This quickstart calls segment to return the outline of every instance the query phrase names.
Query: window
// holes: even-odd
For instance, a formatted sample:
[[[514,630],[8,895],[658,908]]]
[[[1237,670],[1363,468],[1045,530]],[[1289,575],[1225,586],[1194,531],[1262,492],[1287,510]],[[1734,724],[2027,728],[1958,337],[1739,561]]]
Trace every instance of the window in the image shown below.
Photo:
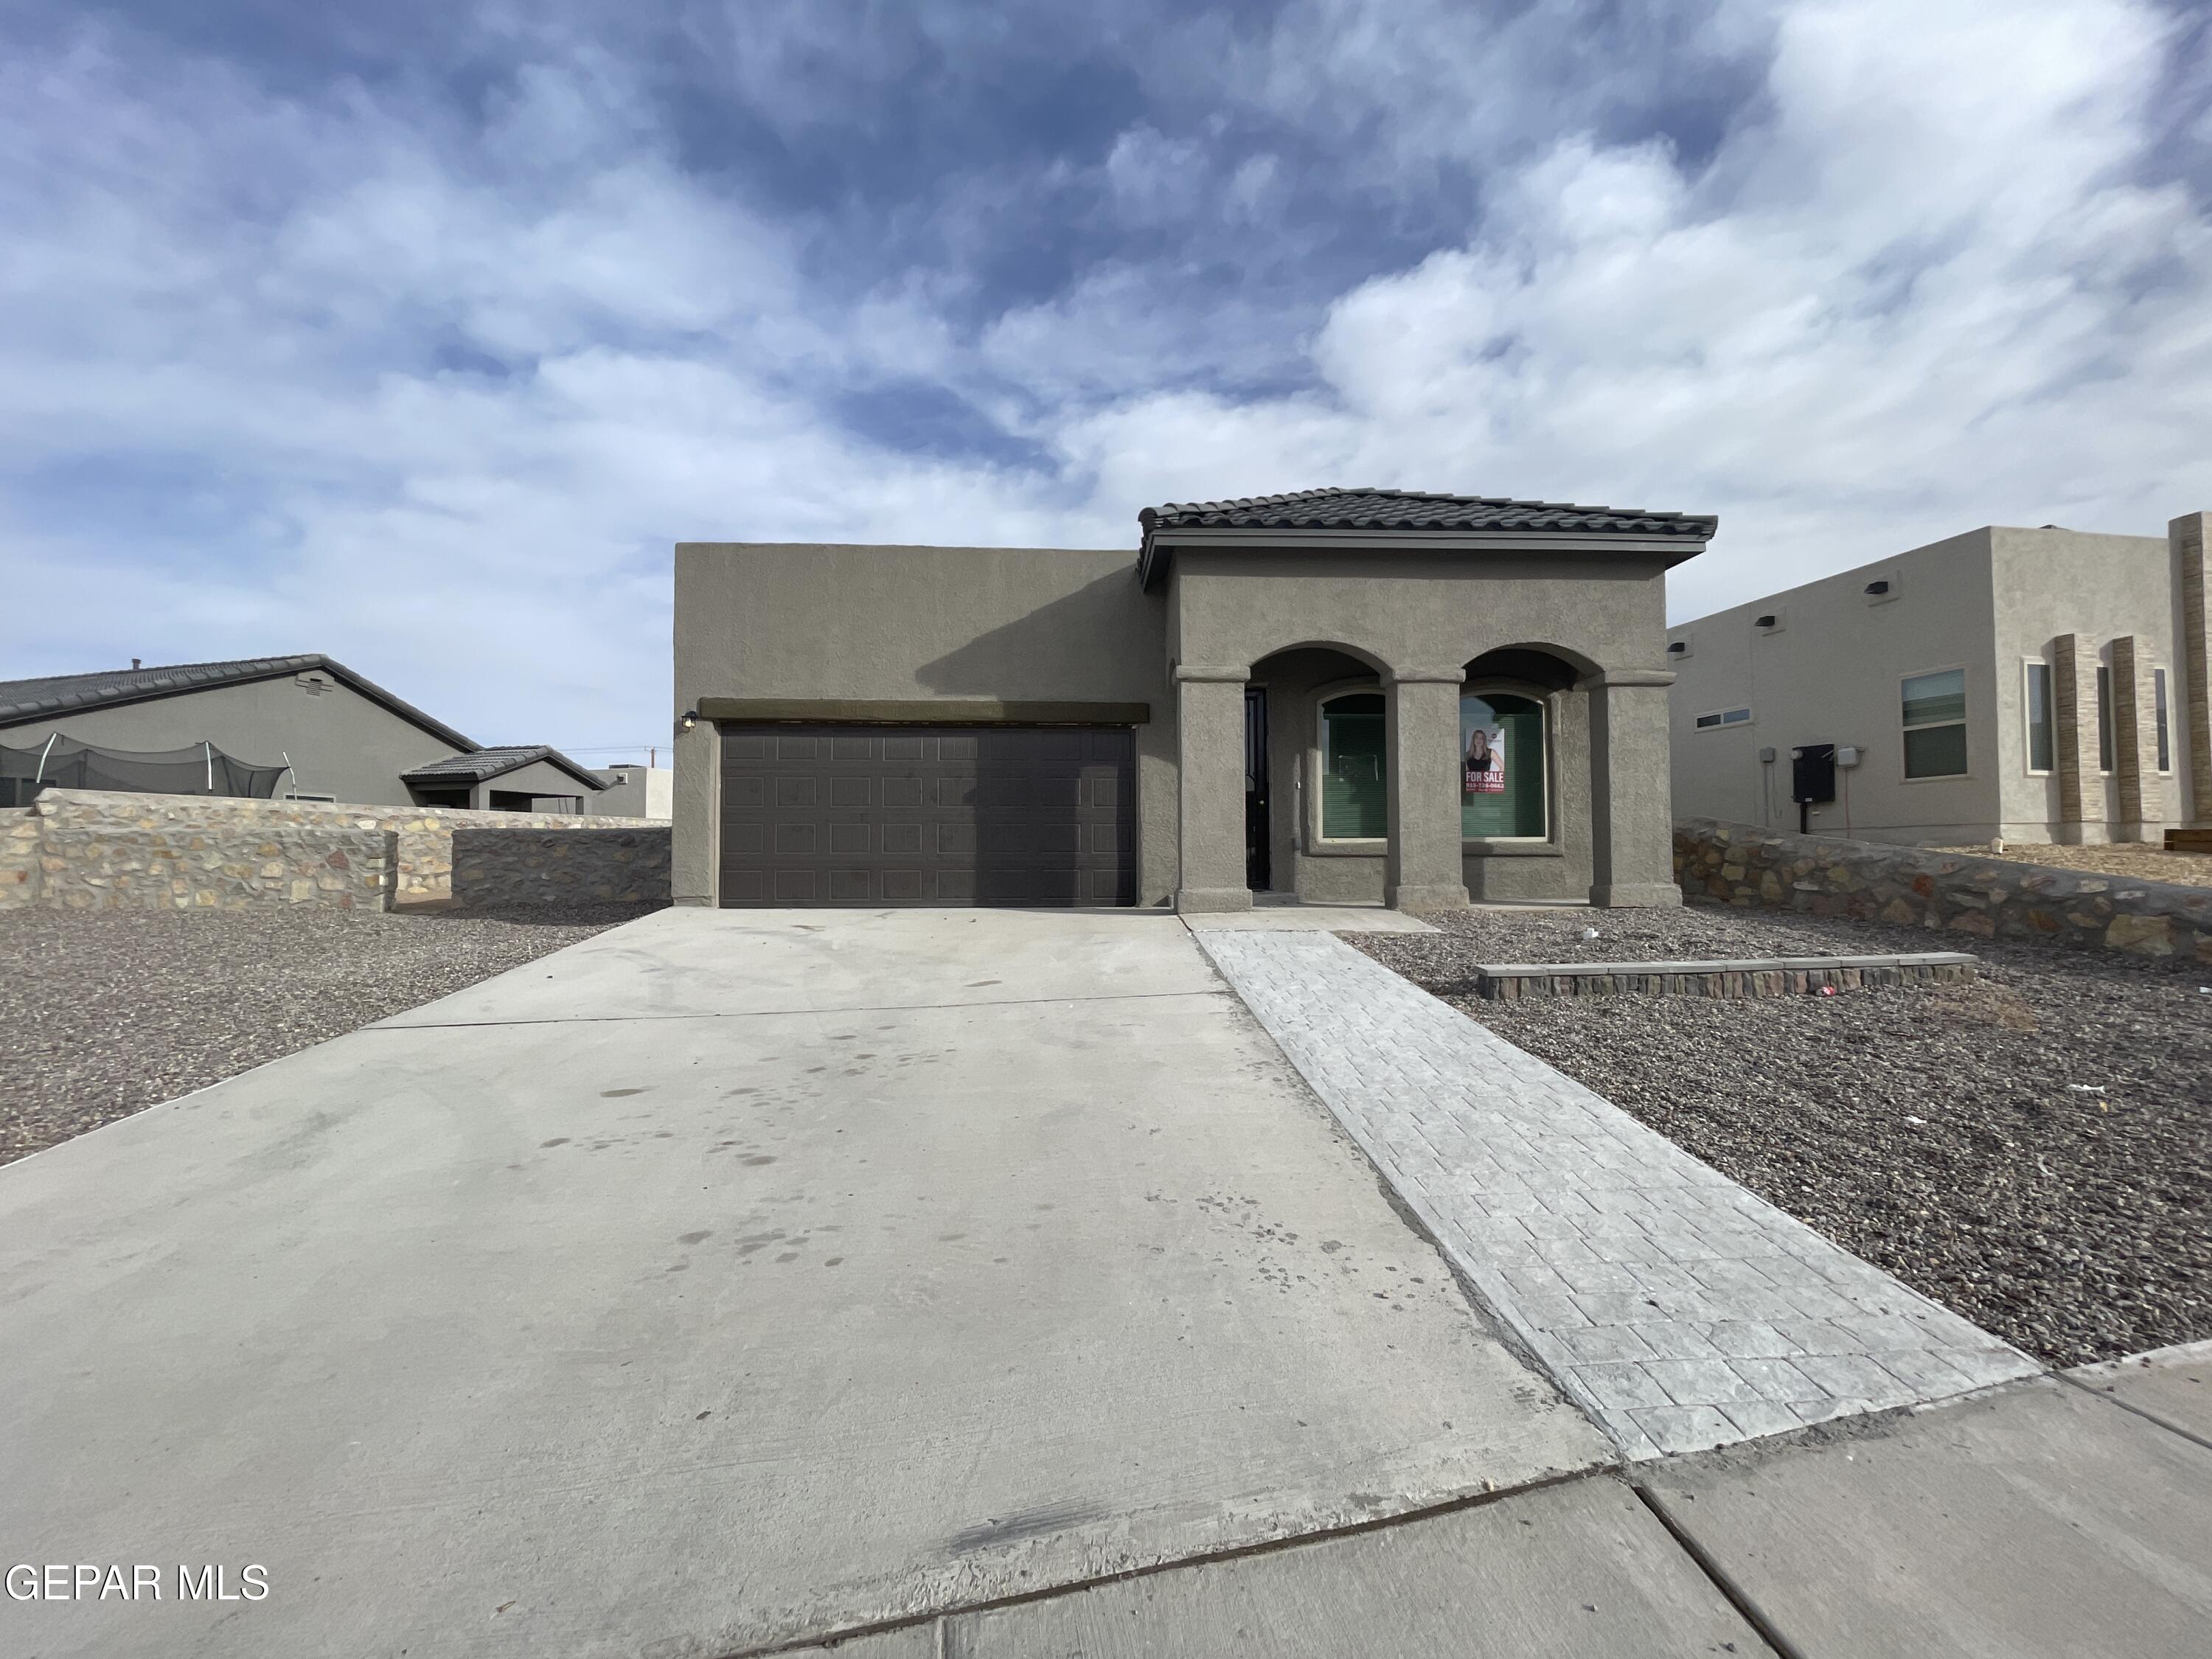
[[[2051,670],[2047,663],[2030,662],[2026,665],[2026,703],[2028,770],[2036,773],[2048,773],[2053,769],[2054,744],[2054,710]]]
[[[2096,672],[2096,694],[2098,731],[2099,765],[2101,771],[2110,773],[2115,769],[2114,748],[2114,729],[2112,708],[2111,671],[2107,665],[2100,665]]]
[[[1905,777],[1911,779],[1963,775],[1967,773],[1966,706],[1963,669],[1955,669],[1906,678],[1902,682],[1902,722],[1904,729]]]
[[[1694,716],[1694,728],[1699,730],[1717,729],[1752,724],[1753,710],[1746,706],[1734,708],[1711,712]]]
[[[1541,702],[1501,690],[1463,695],[1461,698],[1462,836],[1473,838],[1541,838],[1547,834],[1547,762],[1545,748],[1545,714]]]
[[[1387,836],[1387,774],[1385,766],[1384,702],[1381,693],[1354,693],[1334,697],[1322,705],[1322,835],[1325,840],[1379,839]]]
[[[2163,667],[2153,669],[2156,763],[2156,769],[2161,774],[2172,772],[2169,728],[2167,672]]]

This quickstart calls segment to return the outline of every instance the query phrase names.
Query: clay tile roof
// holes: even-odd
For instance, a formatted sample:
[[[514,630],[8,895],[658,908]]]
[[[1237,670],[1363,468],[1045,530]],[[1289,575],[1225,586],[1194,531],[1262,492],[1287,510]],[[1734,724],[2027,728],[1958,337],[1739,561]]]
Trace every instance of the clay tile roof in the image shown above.
[[[1448,531],[1504,530],[1577,534],[1677,535],[1704,540],[1714,534],[1718,520],[1710,515],[1366,488],[1324,488],[1263,496],[1192,503],[1171,503],[1139,512],[1139,521],[1148,533],[1162,528],[1243,527],[1310,530],[1401,529]]]

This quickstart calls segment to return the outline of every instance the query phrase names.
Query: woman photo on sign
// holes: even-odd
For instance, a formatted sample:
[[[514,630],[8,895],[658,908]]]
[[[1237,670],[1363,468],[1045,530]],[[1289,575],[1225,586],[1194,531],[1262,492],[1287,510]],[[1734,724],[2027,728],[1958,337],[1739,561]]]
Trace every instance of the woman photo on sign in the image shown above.
[[[1504,732],[1502,728],[1494,734],[1478,724],[1469,733],[1465,758],[1464,793],[1503,793]]]

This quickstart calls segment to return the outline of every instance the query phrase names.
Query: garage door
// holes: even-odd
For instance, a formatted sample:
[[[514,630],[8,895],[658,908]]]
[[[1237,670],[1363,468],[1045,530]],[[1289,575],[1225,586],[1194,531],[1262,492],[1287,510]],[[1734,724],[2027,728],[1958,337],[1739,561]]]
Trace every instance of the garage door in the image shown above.
[[[1124,905],[1135,903],[1133,733],[1128,728],[723,726],[720,891],[725,907],[775,905]]]

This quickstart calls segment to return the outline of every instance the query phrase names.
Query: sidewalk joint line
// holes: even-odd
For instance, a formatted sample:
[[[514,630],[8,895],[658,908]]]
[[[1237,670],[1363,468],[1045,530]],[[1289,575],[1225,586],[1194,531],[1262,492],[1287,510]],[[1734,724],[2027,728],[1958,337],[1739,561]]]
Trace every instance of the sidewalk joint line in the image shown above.
[[[2207,1450],[2212,1450],[2212,1440],[2144,1407],[2122,1399],[2115,1395],[2061,1371],[2053,1371],[2057,1379],[2083,1392],[2139,1417]]]
[[[1714,1587],[1780,1659],[1807,1659],[1804,1651],[1784,1635],[1751,1595],[1670,1511],[1658,1495],[1644,1482],[1631,1480],[1629,1487]]]
[[[1485,1491],[1470,1492],[1394,1515],[1352,1522],[1287,1536],[1236,1545],[1034,1589],[838,1629],[782,1638],[761,1645],[723,1650],[714,1659],[766,1659],[942,1621],[940,1647],[951,1653],[950,1625],[956,1619],[1048,1601],[1122,1583],[1291,1550],[1395,1528],[1482,1507],[1504,1499],[1614,1474],[1617,1464],[1605,1463]],[[1784,1659],[1803,1659],[1792,1650]]]

